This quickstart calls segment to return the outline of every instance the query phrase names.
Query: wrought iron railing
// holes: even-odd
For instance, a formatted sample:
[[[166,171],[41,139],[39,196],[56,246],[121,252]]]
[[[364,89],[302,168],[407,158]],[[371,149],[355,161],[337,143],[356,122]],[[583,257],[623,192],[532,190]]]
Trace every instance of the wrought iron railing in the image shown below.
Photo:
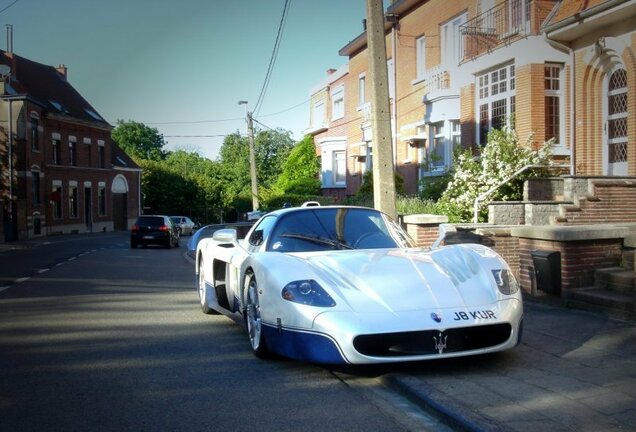
[[[541,21],[546,18],[551,6],[548,2],[539,2],[531,0],[508,0],[469,20],[459,27],[460,37],[460,52],[462,57],[461,62],[466,61],[489,52],[498,47],[528,36],[539,34]]]

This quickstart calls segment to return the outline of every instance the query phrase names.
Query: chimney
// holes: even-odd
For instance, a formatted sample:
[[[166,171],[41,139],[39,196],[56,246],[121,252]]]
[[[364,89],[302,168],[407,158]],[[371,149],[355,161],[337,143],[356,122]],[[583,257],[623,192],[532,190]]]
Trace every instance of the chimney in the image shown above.
[[[13,50],[13,27],[10,23],[6,25],[7,39],[7,44],[6,51],[12,54]]]
[[[335,71],[336,73],[336,69],[332,68],[331,68],[327,70],[327,74],[330,75],[334,73]]]
[[[61,76],[65,79],[63,80],[67,80],[68,76],[68,69],[64,64],[60,64],[56,69]]]

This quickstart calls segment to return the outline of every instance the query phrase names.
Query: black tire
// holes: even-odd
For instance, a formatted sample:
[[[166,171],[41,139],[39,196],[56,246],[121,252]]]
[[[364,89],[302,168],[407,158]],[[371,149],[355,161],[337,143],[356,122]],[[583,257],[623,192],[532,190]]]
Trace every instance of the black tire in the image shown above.
[[[137,242],[135,242],[131,240],[130,245],[130,246],[132,249],[136,249],[138,246]]]
[[[258,286],[255,276],[250,270],[246,274],[244,284],[244,292],[245,306],[244,317],[252,351],[256,357],[265,359],[271,356],[266,344],[265,338],[263,334],[262,324],[260,316],[260,310]]]
[[[205,272],[202,257],[199,261],[198,275],[197,284],[197,289],[199,296],[201,309],[204,314],[215,315],[219,313],[208,306],[207,293],[208,287],[205,283]]]

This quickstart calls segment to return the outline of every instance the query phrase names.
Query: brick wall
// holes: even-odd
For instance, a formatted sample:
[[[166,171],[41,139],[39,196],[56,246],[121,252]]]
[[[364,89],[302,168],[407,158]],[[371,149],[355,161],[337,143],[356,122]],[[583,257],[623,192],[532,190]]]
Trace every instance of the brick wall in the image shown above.
[[[608,239],[561,242],[556,241],[520,238],[518,254],[519,258],[519,281],[522,288],[526,293],[538,294],[534,274],[534,265],[531,254],[534,251],[558,251],[561,255],[561,277],[562,291],[591,286],[594,284],[594,273],[597,268],[614,266],[619,263],[622,255],[622,239]]]

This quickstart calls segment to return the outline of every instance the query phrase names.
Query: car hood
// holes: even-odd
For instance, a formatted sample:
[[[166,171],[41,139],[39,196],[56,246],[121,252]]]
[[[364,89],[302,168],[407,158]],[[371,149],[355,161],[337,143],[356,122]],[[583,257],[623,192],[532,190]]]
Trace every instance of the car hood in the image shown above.
[[[490,305],[500,298],[491,269],[505,267],[496,254],[485,248],[477,250],[461,244],[431,251],[422,249],[408,249],[341,251],[302,257],[320,280],[321,285],[329,291],[338,305],[360,313],[398,312],[427,309],[467,308]]]

